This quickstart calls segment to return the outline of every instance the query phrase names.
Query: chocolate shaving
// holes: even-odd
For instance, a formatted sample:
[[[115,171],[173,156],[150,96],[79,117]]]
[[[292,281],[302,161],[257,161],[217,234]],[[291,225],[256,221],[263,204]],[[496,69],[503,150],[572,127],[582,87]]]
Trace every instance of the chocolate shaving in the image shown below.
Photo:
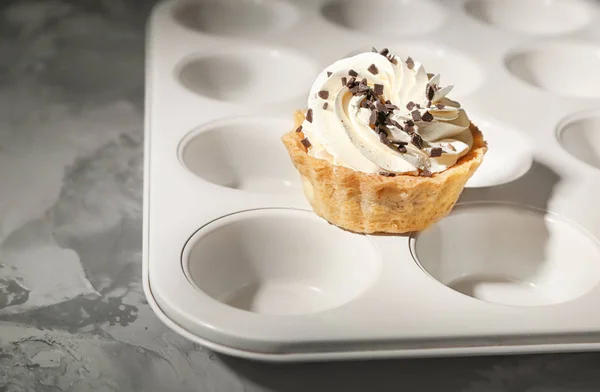
[[[301,124],[295,131],[295,132],[299,132],[298,133],[302,131],[303,128]]]
[[[381,55],[387,57],[387,56],[389,53],[389,49],[385,48],[384,48],[378,53]]]
[[[405,145],[401,144],[397,146],[397,148],[400,153],[407,153],[407,149]]]
[[[410,57],[409,56],[406,60],[406,64],[408,68],[412,70],[413,69],[415,64],[414,65],[414,60]]]
[[[435,91],[433,87],[429,84],[427,84],[426,90],[426,94],[427,98],[429,101],[433,100],[434,94],[435,96]]]
[[[405,125],[409,127],[412,127],[416,124],[411,120],[406,120],[405,123]]]
[[[386,105],[382,104],[381,102],[377,101],[375,104],[376,109],[380,112],[386,112],[387,110]]]
[[[378,111],[378,116],[377,123],[378,125],[382,125],[386,123],[387,113],[383,111]]]
[[[416,134],[413,134],[411,142],[417,147],[420,149],[422,149],[423,145],[423,140],[420,135]]]
[[[434,118],[432,114],[428,111],[422,115],[421,119],[426,122],[430,122],[433,121]]]
[[[415,108],[416,104],[412,101],[410,101],[406,106],[406,108],[410,111],[411,111]]]
[[[380,131],[379,134],[380,141],[385,144],[388,144],[389,142],[387,135],[388,134],[384,131]]]
[[[395,173],[387,172],[382,171],[382,172],[378,173],[382,176],[387,177],[395,177],[396,175]]]
[[[346,86],[347,84],[347,79],[346,77],[342,77],[341,80],[342,86]]]
[[[438,147],[434,147],[436,148],[432,148],[430,152],[430,157],[440,157],[442,154],[442,148]]]
[[[439,103],[435,105],[437,109],[441,109],[440,110],[445,108],[445,105]]]
[[[381,84],[374,84],[373,88],[374,94],[380,96],[378,95],[383,95],[384,90],[384,86]]]
[[[326,110],[327,110],[328,106],[328,102],[325,102],[323,105],[323,109]]]
[[[391,120],[391,125],[392,125],[401,130],[403,130],[403,127],[395,120]]]
[[[369,124],[371,124],[375,125],[377,120],[377,112],[376,110],[372,110],[369,119]]]
[[[349,75],[353,77],[359,76],[358,75],[358,73],[352,69],[351,68],[348,72]]]
[[[306,120],[311,123],[312,123],[313,119],[313,113],[312,109],[308,109],[307,113],[306,114]]]
[[[415,121],[420,121],[421,119],[421,115],[419,111],[417,110],[415,110],[411,112],[412,119]]]
[[[375,64],[371,64],[368,68],[367,70],[374,75],[377,75],[379,71]]]
[[[350,88],[354,86],[356,83],[356,79],[357,78],[353,77],[348,81],[349,82],[345,85]]]
[[[388,110],[394,110],[399,108],[395,105],[390,103],[386,103],[385,105]]]
[[[361,85],[365,85],[366,87],[367,83],[367,78],[363,78],[360,82]]]
[[[309,140],[307,139],[309,138],[305,138],[301,140],[302,145],[306,148],[308,149],[309,148],[312,146]]]
[[[318,92],[318,96],[323,99],[328,99],[329,95],[329,91],[325,90],[322,90]]]
[[[327,75],[329,78],[332,74],[332,72],[328,71],[327,70]]]
[[[431,100],[430,99],[427,103],[427,108],[430,108],[432,104]]]

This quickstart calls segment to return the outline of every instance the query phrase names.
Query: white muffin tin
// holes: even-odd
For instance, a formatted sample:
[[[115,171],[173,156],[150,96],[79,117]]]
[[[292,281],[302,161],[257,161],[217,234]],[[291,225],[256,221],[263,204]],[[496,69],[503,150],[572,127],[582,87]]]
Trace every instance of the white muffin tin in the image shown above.
[[[232,355],[263,360],[286,361],[590,350],[600,348],[600,176],[600,4],[579,0],[351,0],[345,1],[225,0],[165,1],[155,8],[148,26],[146,92],[144,279],[147,297],[159,317],[177,332],[212,349]],[[489,142],[489,152],[450,216],[424,232],[397,236],[364,236],[343,231],[313,214],[301,190],[300,180],[279,137],[292,128],[292,112],[306,107],[308,90],[317,74],[336,59],[374,47],[423,62],[428,72],[441,73],[442,83],[456,86],[450,97],[459,101]]]

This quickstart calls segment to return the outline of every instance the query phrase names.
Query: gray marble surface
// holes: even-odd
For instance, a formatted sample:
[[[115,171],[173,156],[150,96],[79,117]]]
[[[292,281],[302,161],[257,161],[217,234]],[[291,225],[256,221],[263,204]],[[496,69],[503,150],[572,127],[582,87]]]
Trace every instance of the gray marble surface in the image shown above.
[[[1,0],[0,5],[0,391],[179,391],[442,391],[446,392],[511,391],[600,391],[600,354],[587,354],[383,361],[289,365],[272,365],[219,356],[172,333],[156,319],[143,297],[141,279],[142,176],[144,28],[152,2],[139,0],[49,0],[27,1]]]

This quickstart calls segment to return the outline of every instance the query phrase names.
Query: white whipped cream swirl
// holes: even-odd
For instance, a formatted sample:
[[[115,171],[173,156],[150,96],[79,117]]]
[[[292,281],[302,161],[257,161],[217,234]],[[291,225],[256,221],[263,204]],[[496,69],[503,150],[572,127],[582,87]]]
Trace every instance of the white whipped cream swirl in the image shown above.
[[[381,173],[412,174],[441,172],[455,164],[459,158],[468,153],[473,143],[469,119],[459,103],[446,98],[453,86],[439,87],[440,75],[428,75],[422,64],[409,58],[402,59],[373,52],[368,52],[340,60],[325,68],[315,81],[310,92],[308,104],[312,121],[304,120],[301,130],[310,142],[309,155],[365,173]],[[383,142],[378,128],[374,127],[372,110],[364,102],[366,95],[354,94],[342,81],[351,79],[355,72],[357,83],[366,78],[368,87],[374,89],[375,85],[383,85],[382,101],[389,101],[398,108],[388,111],[389,120],[385,127],[388,142]]]

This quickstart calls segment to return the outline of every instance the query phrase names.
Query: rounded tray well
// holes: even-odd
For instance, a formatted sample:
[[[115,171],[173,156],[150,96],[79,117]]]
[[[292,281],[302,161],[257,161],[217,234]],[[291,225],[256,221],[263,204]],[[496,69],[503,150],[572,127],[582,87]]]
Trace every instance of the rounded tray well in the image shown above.
[[[322,9],[322,14],[328,21],[348,29],[370,34],[375,34],[383,36],[397,36],[422,34],[437,30],[442,26],[446,18],[446,10],[437,3],[427,0],[405,0],[401,1],[389,0],[334,0],[325,4]]]
[[[575,0],[470,0],[465,3],[466,12],[473,17],[486,23],[503,29],[538,35],[544,35],[563,34],[583,28],[591,21],[592,10],[587,1]]]
[[[481,131],[488,145],[488,150],[481,165],[469,180],[466,185],[467,188],[474,188],[495,186],[507,183],[517,179],[521,177],[527,173],[533,164],[533,150],[531,140],[522,132],[506,124],[493,120],[488,120],[484,118],[479,118],[468,113],[472,121]]]
[[[540,89],[569,97],[584,98],[596,98],[600,97],[600,51],[600,47],[582,42],[549,42],[517,49],[508,55],[505,61],[509,71],[515,76],[524,82]]]
[[[600,110],[588,111],[577,113],[564,119],[559,125],[557,131],[557,137],[562,147],[575,158],[596,168],[600,169]]]
[[[203,126],[191,132],[182,142],[179,149],[180,160],[190,171],[207,181],[220,186],[246,191],[272,194],[276,193],[280,194],[301,193],[300,179],[280,139],[282,134],[292,129],[293,124],[292,120],[256,117],[245,117],[217,121]]]
[[[253,105],[258,104],[275,103],[300,97],[307,93],[311,85],[318,73],[318,69],[313,61],[301,54],[291,50],[248,45],[236,48],[230,48],[195,56],[186,60],[178,67],[179,78],[184,87],[204,97],[220,101]]]
[[[552,305],[575,299],[587,293],[600,282],[600,244],[587,233],[574,224],[548,212],[512,204],[483,202],[458,205],[450,215],[432,227],[411,237],[411,250],[416,261],[426,273],[443,284],[459,292],[484,301],[499,304],[523,306]]]
[[[337,228],[307,211],[279,209],[262,209],[236,213],[211,222],[194,234],[185,247],[182,260],[184,269],[190,281],[201,291],[218,301],[241,310],[264,314],[293,315],[308,314],[335,308],[351,301],[359,296],[372,285],[380,274],[381,260],[377,247],[368,237],[350,233]]]
[[[293,6],[283,1],[271,0],[256,1],[252,0],[195,0],[184,2],[175,7],[173,12],[176,20],[185,27],[208,34],[241,37],[248,35],[256,35],[291,28],[297,19],[297,11]]]

